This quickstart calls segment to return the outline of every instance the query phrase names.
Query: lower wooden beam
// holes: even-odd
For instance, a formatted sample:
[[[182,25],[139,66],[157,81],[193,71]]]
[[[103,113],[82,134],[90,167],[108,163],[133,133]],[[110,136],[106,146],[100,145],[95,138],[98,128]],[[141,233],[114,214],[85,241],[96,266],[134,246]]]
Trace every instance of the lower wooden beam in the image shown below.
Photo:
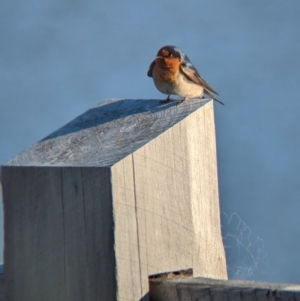
[[[174,276],[152,279],[150,279],[150,301],[190,301],[194,300],[209,301],[248,301],[252,300],[259,301],[275,300],[286,301],[295,301],[300,300],[300,285],[286,284],[275,284],[249,281],[227,280],[220,280],[201,278],[183,278]]]

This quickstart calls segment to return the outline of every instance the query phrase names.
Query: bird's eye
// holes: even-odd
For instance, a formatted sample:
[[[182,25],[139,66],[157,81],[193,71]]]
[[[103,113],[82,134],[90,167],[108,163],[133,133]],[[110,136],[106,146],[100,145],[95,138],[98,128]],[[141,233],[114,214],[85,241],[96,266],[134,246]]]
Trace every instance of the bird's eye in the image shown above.
[[[171,53],[169,53],[169,57],[173,57],[173,54]]]

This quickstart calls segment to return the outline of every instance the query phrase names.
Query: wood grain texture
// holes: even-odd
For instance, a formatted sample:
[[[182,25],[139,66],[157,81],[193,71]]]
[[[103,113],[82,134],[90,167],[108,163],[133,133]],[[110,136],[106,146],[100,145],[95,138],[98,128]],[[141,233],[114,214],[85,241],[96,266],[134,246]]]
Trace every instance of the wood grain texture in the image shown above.
[[[116,165],[112,167],[113,199],[115,230],[115,241],[117,284],[117,289],[118,301],[129,300],[140,300],[144,294],[148,292],[148,274],[142,274],[141,265],[139,243],[139,237],[137,220],[136,203],[134,183],[134,175],[132,165],[132,157],[128,156]]]
[[[214,277],[223,279],[227,277],[226,263],[220,228],[220,217],[218,191],[216,154],[213,108],[213,103],[211,102],[190,115],[179,123],[168,130],[142,148],[133,153],[133,161],[135,173],[135,182],[139,224],[145,235],[140,235],[141,248],[147,250],[148,274],[192,268],[194,276]]]
[[[33,167],[3,167],[3,195],[5,218],[5,284],[6,300],[38,301],[51,300],[73,301],[92,300],[116,300],[116,291],[115,265],[111,191],[110,178],[110,170],[105,168],[55,168]]]
[[[61,181],[60,170],[56,169],[49,172],[44,169],[13,168],[7,169],[4,166],[2,179],[3,183],[3,198],[5,218],[4,221],[4,242],[5,248],[4,252],[5,272],[5,291],[7,300],[56,300],[61,301],[66,300],[66,295],[65,286],[60,284],[65,284],[64,265],[64,251],[63,214],[62,210],[61,187]],[[36,185],[30,185],[31,180]],[[50,213],[55,211],[55,216]]]
[[[191,301],[195,300],[208,301],[293,301],[300,300],[300,285],[282,284],[276,284],[256,282],[246,281],[234,281],[236,280],[226,281],[203,278],[179,278],[175,279],[156,279],[150,281],[150,301]]]
[[[112,173],[116,250],[118,294],[120,300],[139,300],[148,290],[148,275],[166,272],[192,268],[196,276],[212,277],[222,279],[227,279],[226,263],[220,228],[220,217],[218,193],[216,153],[213,111],[213,104],[209,103],[199,109],[112,167]],[[128,294],[128,287],[132,289]]]
[[[102,300],[135,301],[148,300],[148,276],[164,272],[193,268],[193,275],[223,279],[227,278],[226,264],[220,228],[220,221],[213,102],[194,99],[179,105],[172,103],[160,105],[154,100],[109,100],[88,111],[8,162],[3,168],[3,181],[5,216],[5,262],[8,279],[6,290],[10,301],[18,301],[22,294],[27,297],[21,301],[66,300],[79,301]],[[32,285],[28,279],[37,276]]]
[[[169,128],[180,121],[194,111],[206,104],[209,100],[192,99],[186,102],[176,106],[176,102],[161,105],[158,100],[140,100],[125,99],[121,100],[108,100],[89,110],[33,146],[18,155],[5,164],[7,165],[26,166],[111,166],[155,138]]]

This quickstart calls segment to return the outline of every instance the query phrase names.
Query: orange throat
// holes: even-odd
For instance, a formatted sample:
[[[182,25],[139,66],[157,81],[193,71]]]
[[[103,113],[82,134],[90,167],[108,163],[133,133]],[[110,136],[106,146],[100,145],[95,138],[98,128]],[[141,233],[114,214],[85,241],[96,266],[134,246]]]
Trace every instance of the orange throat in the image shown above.
[[[177,77],[179,72],[180,60],[177,58],[157,58],[155,62],[157,68],[155,68],[156,73],[158,77],[167,82],[173,82],[175,81]]]

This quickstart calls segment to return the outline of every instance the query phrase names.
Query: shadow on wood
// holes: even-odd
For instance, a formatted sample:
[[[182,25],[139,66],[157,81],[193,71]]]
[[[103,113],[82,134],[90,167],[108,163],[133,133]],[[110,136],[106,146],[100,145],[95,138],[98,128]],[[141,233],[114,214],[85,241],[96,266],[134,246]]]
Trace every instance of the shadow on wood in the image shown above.
[[[118,120],[132,115],[141,114],[146,112],[159,113],[167,108],[176,106],[176,102],[171,102],[163,105],[159,105],[159,100],[152,100],[122,99],[118,99],[112,102],[111,100],[105,102],[101,102],[98,106],[90,109],[79,117],[64,126],[43,139],[42,141],[50,139],[91,128],[93,128],[106,123],[110,123]],[[144,104],[141,107],[141,101]]]

